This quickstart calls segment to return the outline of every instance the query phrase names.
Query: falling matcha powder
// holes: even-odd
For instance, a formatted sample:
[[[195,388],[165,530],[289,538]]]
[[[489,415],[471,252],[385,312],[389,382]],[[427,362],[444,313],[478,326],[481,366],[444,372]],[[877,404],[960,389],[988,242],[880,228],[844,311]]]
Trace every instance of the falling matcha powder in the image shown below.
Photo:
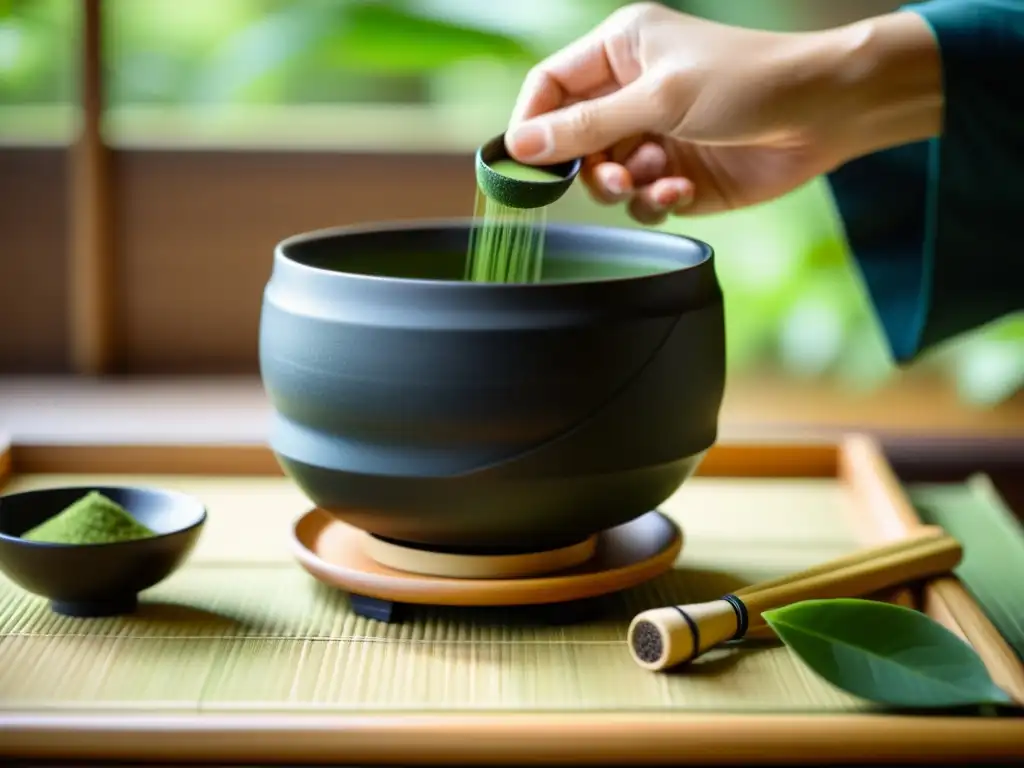
[[[98,492],[93,491],[56,515],[22,535],[23,539],[39,542],[62,544],[102,544],[149,538],[157,534],[137,521],[120,505]]]
[[[471,232],[465,279],[474,282],[521,283],[541,282],[547,210],[546,206],[535,208],[514,208],[488,196],[482,188],[478,186],[475,211],[475,225]],[[518,181],[537,182],[559,181],[559,177],[542,169],[507,160],[493,163],[490,168],[502,177]]]

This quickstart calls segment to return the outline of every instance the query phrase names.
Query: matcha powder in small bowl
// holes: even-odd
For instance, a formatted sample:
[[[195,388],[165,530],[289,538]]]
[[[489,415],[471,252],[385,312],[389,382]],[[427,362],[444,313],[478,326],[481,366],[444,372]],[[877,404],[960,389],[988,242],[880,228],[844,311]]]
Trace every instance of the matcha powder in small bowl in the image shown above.
[[[79,545],[116,543],[153,537],[157,534],[137,521],[121,506],[99,492],[93,491],[48,520],[23,534],[22,539],[43,543]]]

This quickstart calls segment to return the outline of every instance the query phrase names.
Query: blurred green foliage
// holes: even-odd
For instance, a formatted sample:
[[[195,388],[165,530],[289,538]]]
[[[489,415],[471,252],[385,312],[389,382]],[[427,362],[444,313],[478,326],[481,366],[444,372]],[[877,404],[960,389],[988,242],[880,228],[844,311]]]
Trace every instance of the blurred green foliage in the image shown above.
[[[432,105],[439,110],[459,105],[490,115],[507,115],[525,73],[535,61],[589,29],[621,3],[614,0],[239,0],[105,0],[109,107],[168,105],[184,109],[201,106],[396,103]],[[874,387],[895,373],[851,264],[825,186],[820,180],[780,200],[752,209],[713,217],[673,220],[664,228],[709,240],[719,254],[718,268],[726,294],[730,366],[734,372],[782,368],[790,375],[829,379],[849,387]],[[78,4],[70,0],[0,0],[0,105],[63,104],[74,98],[72,73]],[[1015,393],[1024,383],[1024,319],[1015,318],[957,341],[919,364],[948,372],[965,401],[991,405]],[[727,22],[780,29],[821,27],[896,5],[879,0],[866,0],[861,5],[788,0],[730,3],[713,0],[675,0],[676,7]],[[622,212],[595,206],[577,188],[557,205],[552,217],[635,227]]]
[[[64,0],[0,0],[0,104],[43,104],[68,102],[73,96],[72,65],[75,38],[75,5]]]

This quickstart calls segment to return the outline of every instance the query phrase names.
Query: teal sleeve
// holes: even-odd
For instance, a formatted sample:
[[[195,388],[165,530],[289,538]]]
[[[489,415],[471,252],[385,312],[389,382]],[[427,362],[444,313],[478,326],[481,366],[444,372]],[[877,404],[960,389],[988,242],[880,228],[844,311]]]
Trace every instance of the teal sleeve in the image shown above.
[[[940,343],[1024,309],[1024,94],[1024,0],[933,0],[904,8],[922,16],[932,28],[941,52],[945,106],[942,135],[934,140],[900,147],[854,160],[831,173],[828,178],[851,251],[895,359],[904,364]]]

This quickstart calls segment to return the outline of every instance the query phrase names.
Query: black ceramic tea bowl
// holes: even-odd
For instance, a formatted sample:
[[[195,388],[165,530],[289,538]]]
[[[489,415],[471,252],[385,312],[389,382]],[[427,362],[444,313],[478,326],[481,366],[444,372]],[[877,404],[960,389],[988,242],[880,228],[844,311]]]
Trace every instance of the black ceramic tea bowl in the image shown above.
[[[83,618],[130,613],[136,609],[139,593],[163,581],[181,565],[195,546],[206,519],[206,510],[201,502],[187,495],[162,489],[88,486],[43,489],[0,496],[0,569],[10,580],[29,592],[49,599],[52,611],[64,615]],[[19,537],[92,491],[98,491],[120,505],[136,519],[158,535],[143,539],[105,544],[69,545],[29,541]]]
[[[722,297],[709,245],[684,237],[647,231],[581,226],[547,227],[543,281],[535,284],[484,284],[463,281],[471,221],[379,225],[321,231],[290,238],[278,246],[262,309],[260,341],[261,376],[273,410],[271,445],[285,471],[318,506],[347,522],[383,538],[449,551],[510,552],[562,546],[632,519],[662,504],[692,473],[715,440],[725,375],[725,347]]]

